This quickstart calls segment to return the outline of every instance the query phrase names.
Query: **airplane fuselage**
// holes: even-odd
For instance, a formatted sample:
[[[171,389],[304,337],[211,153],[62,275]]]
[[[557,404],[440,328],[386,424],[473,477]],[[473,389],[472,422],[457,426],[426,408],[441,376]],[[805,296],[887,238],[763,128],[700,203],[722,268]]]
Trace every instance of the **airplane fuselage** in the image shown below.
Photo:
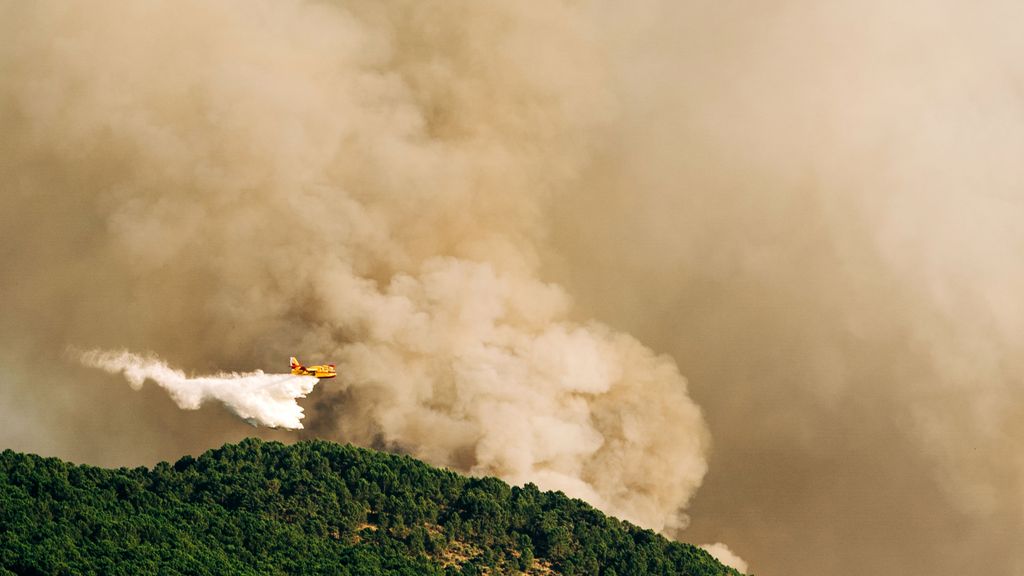
[[[318,378],[332,378],[336,377],[336,369],[334,364],[304,366],[293,357],[291,360],[291,373],[295,375],[314,376]]]

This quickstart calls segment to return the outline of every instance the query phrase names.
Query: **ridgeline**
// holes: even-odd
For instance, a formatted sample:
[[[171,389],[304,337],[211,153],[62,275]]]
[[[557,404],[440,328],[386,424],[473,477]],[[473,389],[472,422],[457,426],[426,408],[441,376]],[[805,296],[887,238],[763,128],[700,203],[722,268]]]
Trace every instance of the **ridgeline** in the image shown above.
[[[704,551],[607,516],[583,502],[556,492],[542,492],[534,486],[512,487],[494,478],[467,478],[406,457],[322,441],[301,442],[291,446],[251,439],[171,463],[161,462],[153,468],[105,469],[8,451],[0,453],[0,574],[35,575],[240,574],[409,575],[532,575],[640,576],[648,575],[735,576],[739,573],[720,564]]]

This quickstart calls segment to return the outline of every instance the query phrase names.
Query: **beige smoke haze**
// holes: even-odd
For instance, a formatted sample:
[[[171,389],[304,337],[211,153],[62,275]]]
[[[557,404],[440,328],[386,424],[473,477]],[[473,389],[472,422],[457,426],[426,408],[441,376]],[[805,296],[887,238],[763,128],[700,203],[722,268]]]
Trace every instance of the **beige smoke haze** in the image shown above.
[[[303,434],[404,451],[453,468],[564,489],[635,521],[676,534],[690,514],[689,542],[727,542],[759,575],[1024,573],[1024,226],[1024,60],[1024,7],[1011,1],[682,1],[152,2],[126,5],[0,1],[0,418],[0,445],[104,464],[140,464],[198,451],[254,432],[220,408],[181,412],[153,386],[128,394],[122,381],[60,361],[65,345],[154,351],[185,372],[283,370],[289,355],[338,363],[339,377],[309,393]]]
[[[746,573],[748,566],[746,562],[729,549],[728,545],[718,542],[700,546],[720,562],[728,566],[735,568],[742,573]]]
[[[4,60],[9,166],[7,245],[18,243],[7,288],[14,297],[61,309],[54,337],[85,345],[145,345],[189,366],[226,359],[278,362],[292,353],[333,359],[340,375],[320,393],[307,427],[313,435],[404,451],[439,465],[564,492],[658,531],[682,528],[687,520],[682,511],[704,478],[709,440],[704,421],[673,361],[600,324],[570,320],[570,299],[560,287],[540,280],[538,250],[544,231],[542,210],[548,197],[578,181],[594,142],[604,140],[614,106],[596,33],[577,7],[538,2],[502,5],[447,4],[167,3],[121,6],[52,4],[8,7]],[[233,413],[274,426],[299,428],[296,398],[312,387],[288,388],[272,409],[258,412],[267,399],[244,397],[256,376],[189,379],[160,361],[96,352],[85,363],[125,374],[136,385],[153,378],[184,408],[196,409],[204,398],[219,398]],[[45,330],[31,320],[32,302],[18,302],[26,337]]]

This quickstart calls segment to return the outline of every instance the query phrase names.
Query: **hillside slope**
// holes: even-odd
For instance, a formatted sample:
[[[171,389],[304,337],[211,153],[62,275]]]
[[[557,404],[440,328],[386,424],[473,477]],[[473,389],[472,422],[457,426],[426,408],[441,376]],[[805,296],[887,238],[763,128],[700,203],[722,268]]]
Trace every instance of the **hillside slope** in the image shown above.
[[[737,572],[718,563],[704,551],[608,517],[588,505],[556,492],[540,492],[535,486],[511,487],[495,478],[466,478],[406,457],[322,441],[302,442],[291,446],[251,439],[191,457],[146,468],[109,470],[7,451],[0,454],[0,574],[217,574],[448,575],[503,574],[736,576]]]

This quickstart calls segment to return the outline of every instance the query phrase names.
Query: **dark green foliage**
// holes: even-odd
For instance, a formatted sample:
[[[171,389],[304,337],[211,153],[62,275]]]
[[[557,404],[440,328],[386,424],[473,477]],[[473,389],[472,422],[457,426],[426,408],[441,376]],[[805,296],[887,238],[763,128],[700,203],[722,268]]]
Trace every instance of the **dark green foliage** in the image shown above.
[[[546,566],[562,575],[736,575],[698,548],[674,542],[605,515],[560,493],[540,492],[536,486],[512,487],[494,478],[468,478],[404,457],[321,441],[303,442],[291,446],[251,439],[170,464],[162,462],[150,470],[144,468],[108,470],[6,451],[0,454],[0,574],[34,575],[237,574],[427,575],[516,574]]]

